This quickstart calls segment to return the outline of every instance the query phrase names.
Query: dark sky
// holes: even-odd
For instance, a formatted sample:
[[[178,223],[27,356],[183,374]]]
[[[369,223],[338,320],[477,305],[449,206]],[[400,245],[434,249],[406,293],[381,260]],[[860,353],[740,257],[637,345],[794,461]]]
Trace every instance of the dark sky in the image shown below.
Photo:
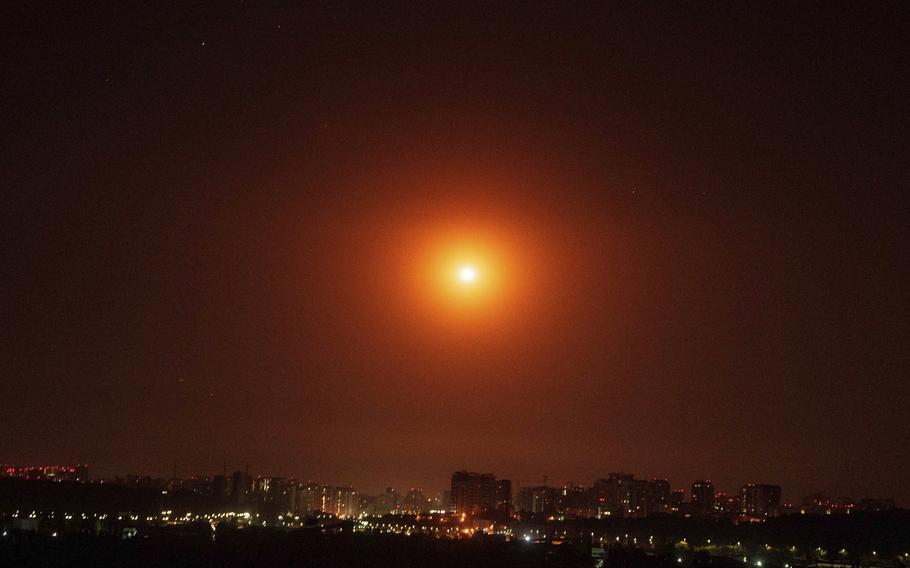
[[[816,490],[853,497],[891,495],[910,505],[908,166],[906,22],[896,4],[778,6],[709,4],[584,8],[563,3],[348,9],[235,2],[142,10],[119,3],[6,13],[0,95],[2,295],[0,299],[0,463],[88,462],[97,474],[196,472],[251,466],[254,473],[308,478],[375,491],[386,485],[441,490],[455,468],[491,471],[520,483],[590,481],[613,470],[669,478],[676,488],[706,476],[728,491],[750,481],[781,483],[792,501]],[[461,302],[425,275],[432,256],[466,243],[487,260],[499,284],[482,302]]]

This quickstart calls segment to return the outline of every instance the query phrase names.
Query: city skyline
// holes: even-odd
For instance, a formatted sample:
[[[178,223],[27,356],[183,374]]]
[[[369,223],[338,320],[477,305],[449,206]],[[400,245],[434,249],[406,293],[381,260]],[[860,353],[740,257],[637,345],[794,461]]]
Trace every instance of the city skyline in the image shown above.
[[[897,508],[891,499],[862,499],[859,503],[830,500],[821,495],[807,496],[799,506],[782,503],[779,485],[746,484],[737,496],[715,493],[709,480],[694,480],[687,500],[684,491],[672,491],[666,480],[641,480],[628,473],[615,472],[587,487],[568,484],[561,489],[548,486],[523,487],[514,493],[511,481],[488,473],[457,471],[451,474],[451,492],[434,499],[417,490],[400,492],[388,487],[381,495],[366,495],[349,486],[336,486],[272,477],[253,476],[246,472],[168,480],[129,476],[125,479],[91,480],[85,466],[4,466],[0,471],[0,548],[6,554],[29,550],[30,554],[56,557],[71,549],[99,561],[91,551],[116,547],[119,556],[138,558],[148,549],[160,551],[181,542],[198,554],[213,555],[228,544],[231,557],[249,555],[248,544],[257,542],[254,563],[262,563],[262,552],[311,563],[327,553],[320,547],[339,540],[345,550],[378,540],[389,546],[417,551],[422,561],[439,545],[448,559],[481,546],[480,558],[492,566],[503,566],[494,559],[506,549],[525,557],[515,565],[527,565],[528,554],[552,556],[568,552],[575,567],[598,567],[630,553],[638,564],[699,566],[707,559],[736,566],[787,568],[820,565],[857,565],[879,568],[903,568],[910,557],[907,528],[910,510]],[[336,566],[338,552],[328,554],[326,566]],[[401,565],[401,557],[393,552],[389,564]],[[159,552],[150,560],[154,566],[162,562]],[[353,558],[366,561],[362,548]],[[477,560],[463,565],[478,566]]]
[[[447,472],[443,472],[438,476],[421,479],[406,474],[394,479],[378,479],[368,476],[340,478],[308,472],[272,469],[255,464],[243,462],[233,463],[226,462],[214,467],[193,468],[179,463],[171,463],[167,467],[144,469],[125,469],[91,466],[91,471],[99,478],[114,478],[129,475],[144,476],[158,479],[183,478],[196,475],[213,475],[219,472],[230,474],[236,471],[254,471],[255,475],[355,487],[371,493],[378,493],[388,487],[404,490],[418,488],[425,491],[436,492],[447,489],[451,471],[501,471],[500,476],[511,480],[515,488],[541,486],[560,488],[567,484],[588,484],[616,472],[627,472],[639,479],[653,479],[670,481],[672,490],[685,490],[688,494],[691,483],[703,480],[710,482],[716,493],[736,492],[745,485],[752,483],[770,483],[780,485],[783,489],[783,501],[798,503],[805,497],[817,494],[825,495],[833,499],[894,498],[898,506],[907,506],[908,502],[902,498],[900,491],[875,491],[871,484],[849,490],[822,479],[817,483],[788,486],[773,475],[767,476],[746,475],[739,479],[721,480],[715,477],[695,476],[688,478],[668,475],[662,472],[647,472],[619,467],[606,467],[596,471],[583,472],[571,477],[548,472],[525,476],[515,476],[508,471],[459,465]]]
[[[661,495],[662,508],[651,511],[648,507],[627,511],[635,516],[671,512],[667,507],[672,500],[676,505],[685,504],[689,507],[679,514],[703,516],[709,513],[730,512],[729,505],[714,500],[718,498],[744,499],[748,488],[772,487],[776,492],[775,500],[779,507],[795,507],[796,512],[810,503],[814,510],[824,510],[825,506],[847,514],[855,507],[875,506],[866,504],[890,503],[889,508],[905,506],[890,495],[862,495],[829,494],[817,489],[797,496],[783,492],[782,487],[772,482],[751,480],[729,488],[718,487],[712,480],[695,479],[690,482],[674,482],[660,475],[640,477],[636,473],[618,472],[594,476],[591,481],[572,480],[558,481],[543,475],[540,483],[517,480],[489,473],[478,473],[463,469],[452,474],[451,485],[446,484],[441,488],[432,485],[422,486],[413,484],[397,485],[387,483],[363,487],[341,481],[284,475],[276,475],[253,471],[247,465],[242,469],[229,468],[225,463],[220,472],[195,472],[181,475],[175,463],[170,475],[159,476],[146,472],[133,472],[91,477],[88,464],[43,466],[0,464],[0,477],[18,477],[28,479],[58,481],[62,480],[144,487],[165,487],[177,482],[181,483],[194,480],[210,482],[217,477],[228,480],[240,476],[253,484],[260,480],[277,480],[295,485],[344,488],[362,496],[393,492],[403,494],[417,491],[431,501],[437,501],[450,492],[454,495],[454,481],[459,475],[489,479],[490,484],[485,498],[495,502],[502,502],[505,495],[513,511],[533,511],[520,506],[522,493],[527,490],[547,489],[553,491],[554,504],[559,491],[565,497],[567,491],[575,489],[598,492],[598,484],[611,483],[614,478],[638,484],[639,499],[651,499],[645,496],[656,483]],[[448,506],[460,511],[464,497],[452,497],[440,510]],[[476,489],[472,502],[481,503],[480,489]],[[739,503],[732,512],[746,511],[747,504]],[[506,486],[498,487],[497,482],[504,482]],[[473,514],[482,512],[474,509]]]

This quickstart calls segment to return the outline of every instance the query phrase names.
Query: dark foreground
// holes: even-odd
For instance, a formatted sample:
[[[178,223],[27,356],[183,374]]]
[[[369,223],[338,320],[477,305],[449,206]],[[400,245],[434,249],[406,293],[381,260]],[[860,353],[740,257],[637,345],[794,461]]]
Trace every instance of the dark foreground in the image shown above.
[[[411,536],[364,534],[326,534],[245,529],[219,535],[217,540],[185,537],[156,537],[125,540],[88,535],[74,534],[53,537],[31,533],[3,539],[0,543],[0,566],[31,566],[52,567],[97,566],[150,567],[155,566],[194,567],[287,566],[316,567],[512,567],[573,567],[592,566],[589,551],[571,547],[536,545],[513,541],[478,539],[450,541]]]

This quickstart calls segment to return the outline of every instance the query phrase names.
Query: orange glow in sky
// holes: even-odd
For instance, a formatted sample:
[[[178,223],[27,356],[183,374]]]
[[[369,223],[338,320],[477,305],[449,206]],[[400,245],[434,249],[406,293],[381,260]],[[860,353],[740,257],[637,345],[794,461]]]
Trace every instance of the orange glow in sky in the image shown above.
[[[428,228],[415,242],[419,248],[410,259],[415,288],[425,301],[418,301],[418,305],[426,306],[432,315],[431,319],[443,325],[466,317],[471,320],[508,318],[518,294],[517,276],[521,262],[516,248],[500,229],[473,226],[454,228],[450,226]]]

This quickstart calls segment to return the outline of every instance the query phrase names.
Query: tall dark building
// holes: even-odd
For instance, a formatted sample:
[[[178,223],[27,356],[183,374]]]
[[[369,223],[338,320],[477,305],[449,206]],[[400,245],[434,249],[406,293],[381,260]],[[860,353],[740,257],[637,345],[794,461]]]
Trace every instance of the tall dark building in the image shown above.
[[[452,474],[451,485],[451,496],[453,509],[457,514],[478,515],[489,509],[494,509],[496,504],[497,486],[495,476],[489,473],[483,474],[465,471],[459,471]]]
[[[232,474],[230,482],[230,498],[233,503],[237,504],[245,502],[252,490],[252,484],[249,475],[242,471],[237,470]]]
[[[597,479],[594,483],[594,495],[599,515],[624,516],[630,509],[630,504],[633,508],[640,503],[642,491],[640,484],[636,484],[632,474],[622,473],[610,473],[606,479]]]
[[[536,486],[532,487],[522,487],[519,492],[519,510],[523,512],[536,513],[552,513],[556,511],[556,506],[559,492],[556,487],[542,486]]]
[[[683,508],[685,501],[685,495],[686,493],[684,489],[676,489],[671,492],[670,501],[670,505],[671,511],[675,512],[679,512]]]
[[[624,512],[624,516],[633,517],[642,517],[646,516],[647,481],[639,479],[633,479],[628,483],[627,498],[627,504]]]
[[[416,488],[411,488],[401,501],[401,512],[408,514],[416,514],[426,512],[431,509],[431,500],[426,497],[422,489]]]
[[[569,482],[564,485],[559,495],[558,504],[557,509],[564,515],[569,518],[588,517],[596,516],[596,505],[593,498],[593,489]]]
[[[780,486],[764,484],[748,484],[741,489],[741,500],[742,514],[754,517],[761,517],[778,516],[780,508],[781,490]]]
[[[293,508],[293,499],[292,484],[284,478],[278,477],[259,477],[254,480],[250,479],[242,472],[237,471],[232,475],[232,489],[231,498],[233,502],[241,503],[249,499],[254,499],[261,503],[267,503],[277,511],[291,512]]]
[[[733,495],[728,495],[722,491],[715,494],[714,512],[725,514],[736,514],[741,511],[740,496],[739,494]]]
[[[212,486],[212,496],[218,499],[224,498],[227,494],[227,481],[226,476],[222,475],[215,475],[213,479]]]
[[[645,516],[650,515],[669,512],[671,508],[671,487],[669,481],[665,479],[652,479],[647,482],[645,501]]]
[[[692,483],[691,490],[691,503],[695,512],[699,514],[704,515],[712,512],[714,508],[715,497],[714,494],[714,484],[709,480],[697,480]]]
[[[512,487],[511,480],[505,479],[496,480],[495,504],[495,508],[500,511],[511,512],[512,508]]]

